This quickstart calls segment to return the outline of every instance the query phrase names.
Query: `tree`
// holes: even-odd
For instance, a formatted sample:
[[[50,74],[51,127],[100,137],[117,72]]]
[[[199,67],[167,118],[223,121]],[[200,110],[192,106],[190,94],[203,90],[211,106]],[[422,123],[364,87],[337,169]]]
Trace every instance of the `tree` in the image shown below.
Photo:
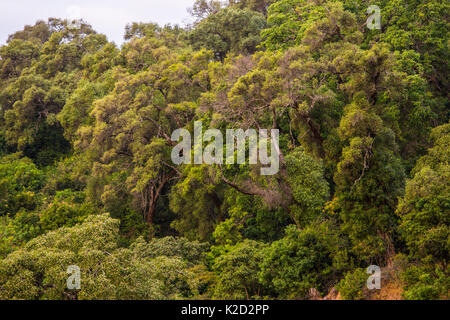
[[[293,219],[298,226],[305,227],[313,221],[319,216],[326,201],[329,197],[329,189],[328,184],[324,177],[324,170],[323,166],[310,157],[301,150],[297,150],[286,156],[287,176],[286,180],[290,187],[294,203],[291,207]]]
[[[216,184],[215,179],[211,178],[211,174],[206,165],[199,166],[193,165],[186,168],[178,183],[173,187],[170,193],[170,208],[176,215],[177,219],[172,222],[171,226],[189,239],[209,240],[216,224],[218,224],[223,218],[222,207],[222,187]]]
[[[264,285],[273,290],[277,297],[284,299],[290,299],[294,298],[299,299],[307,298],[311,288],[315,288],[321,292],[327,292],[336,274],[342,271],[343,263],[339,264],[339,246],[344,244],[339,238],[332,225],[327,222],[320,224],[314,224],[304,230],[299,230],[293,225],[287,227],[285,231],[285,237],[275,242],[262,251],[262,261],[260,266],[261,270],[259,274],[261,280]]]
[[[438,92],[446,92],[449,86],[447,75],[449,55],[448,44],[448,15],[450,4],[446,1],[405,1],[397,0],[395,1],[388,1],[382,9],[387,23],[383,29],[385,30],[380,38],[390,44],[393,50],[397,50],[405,52],[412,50],[419,54],[417,61],[422,69],[426,78]],[[410,19],[413,15],[416,19]],[[438,19],[435,17],[443,17]]]
[[[450,202],[447,196],[450,190],[449,179],[450,172],[449,163],[450,155],[448,146],[450,141],[450,123],[434,128],[431,134],[435,145],[417,163],[412,172],[414,176],[407,183],[404,197],[399,203],[397,211],[401,218],[400,230],[413,258],[431,258],[434,262],[446,265],[450,249],[448,240],[450,236],[449,217]]]
[[[39,190],[43,187],[45,180],[45,176],[43,172],[37,168],[35,164],[30,159],[22,158],[17,154],[13,154],[0,158],[0,215],[3,216],[8,215],[13,217],[20,209],[33,210],[40,204]]]
[[[65,227],[48,233],[29,242],[24,248],[10,254],[0,262],[0,299],[58,299],[62,300],[89,299],[172,299],[190,296],[196,293],[198,284],[195,279],[195,274],[187,268],[186,262],[180,257],[158,256],[150,259],[151,252],[142,239],[137,241],[128,249],[118,247],[118,220],[111,219],[108,214],[89,216],[84,223],[70,228]],[[66,281],[69,276],[66,271],[69,265],[77,265],[81,272],[81,290],[72,291],[67,289]]]
[[[367,265],[376,264],[402,284],[404,299],[448,299],[449,204],[448,41],[448,1],[379,1],[374,4],[381,8],[381,29],[367,29],[367,2],[352,0],[196,0],[191,11],[196,21],[187,27],[131,22],[125,29],[125,42],[120,48],[83,21],[69,21],[51,18],[12,34],[0,49],[0,299],[229,299],[314,299],[336,288],[344,299],[363,299]],[[196,121],[225,135],[227,129],[267,130],[279,143],[269,147],[276,173],[268,176],[265,163],[249,161],[254,139],[242,143],[246,159],[243,163],[175,164],[172,159],[174,129],[185,129],[192,134]],[[69,292],[66,287],[68,265],[81,267],[82,289]],[[203,140],[203,150],[211,143]]]
[[[404,179],[404,170],[399,159],[392,150],[396,147],[392,132],[382,126],[382,121],[374,114],[370,114],[370,107],[364,99],[347,108],[348,112],[341,120],[340,132],[343,139],[350,144],[343,149],[341,160],[338,164],[334,177],[336,188],[337,201],[343,222],[343,230],[348,233],[353,242],[355,253],[363,259],[382,262],[384,259],[388,260],[393,257],[393,232],[396,220],[394,209],[398,197],[402,195]]]
[[[157,57],[155,61],[148,60],[149,69],[131,75],[122,69],[118,69],[115,75],[118,79],[112,92],[101,99],[95,101],[90,116],[94,118],[94,123],[83,126],[78,130],[80,138],[76,145],[78,149],[90,151],[94,160],[93,175],[103,181],[103,190],[100,194],[102,203],[108,208],[117,206],[116,198],[121,194],[129,194],[133,197],[134,205],[142,214],[148,225],[152,224],[158,200],[172,180],[179,176],[179,170],[173,166],[170,155],[174,142],[170,140],[171,131],[188,125],[194,116],[196,106],[194,102],[202,90],[199,79],[211,56],[210,52],[202,51],[197,53],[187,52],[179,55],[167,52],[163,55],[156,54],[165,51],[164,47],[148,51],[146,54]],[[153,39],[133,39],[130,49],[136,43],[152,43]],[[137,71],[133,66],[133,73]]]
[[[15,40],[34,41],[38,41],[42,44],[46,42],[49,38],[51,34],[54,30],[53,31],[49,24],[42,20],[38,20],[34,26],[26,25],[22,31],[18,31],[13,34],[8,36],[7,44]],[[54,20],[48,20],[51,21],[56,21]]]
[[[193,5],[192,8],[189,8],[188,11],[194,18],[196,18],[197,22],[208,17],[209,15],[217,13],[223,6],[224,5],[220,2],[222,1],[212,0],[195,0]]]
[[[68,141],[64,139],[62,129],[56,118],[64,105],[66,97],[70,95],[80,77],[79,72],[82,57],[85,53],[94,52],[107,43],[106,36],[96,34],[89,25],[81,21],[77,21],[75,26],[70,26],[66,20],[49,19],[47,26],[49,35],[45,42],[39,42],[33,36],[35,30],[39,35],[43,26],[40,22],[32,28],[28,28],[22,33],[12,36],[7,46],[2,47],[2,61],[3,77],[7,77],[0,99],[0,120],[4,128],[4,136],[8,145],[18,149],[44,166],[51,164],[55,159],[68,152],[70,148]],[[11,69],[10,63],[14,63],[14,69]]]
[[[215,259],[213,269],[217,272],[218,282],[216,286],[214,295],[218,298],[247,299],[258,298],[263,295],[263,287],[258,278],[258,273],[260,270],[260,264],[263,258],[262,251],[265,247],[265,244],[250,240],[245,240],[233,247],[229,248],[227,252]]]
[[[201,47],[214,51],[216,59],[223,60],[228,52],[248,54],[252,54],[256,51],[260,41],[259,33],[265,26],[265,18],[259,13],[253,12],[249,10],[243,10],[231,8],[224,8],[202,20],[189,34],[189,38],[194,48],[199,50]]]

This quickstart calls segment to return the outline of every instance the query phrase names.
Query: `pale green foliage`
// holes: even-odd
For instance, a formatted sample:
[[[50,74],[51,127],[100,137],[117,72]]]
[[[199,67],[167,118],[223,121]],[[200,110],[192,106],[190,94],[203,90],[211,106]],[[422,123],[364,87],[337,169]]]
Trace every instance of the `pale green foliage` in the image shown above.
[[[401,232],[405,239],[412,255],[422,258],[429,257],[436,261],[446,264],[450,253],[450,168],[449,164],[450,156],[450,123],[433,129],[432,136],[435,143],[428,153],[418,161],[416,166],[413,170],[414,176],[407,184],[404,198],[400,202],[397,211],[402,219],[400,227]]]

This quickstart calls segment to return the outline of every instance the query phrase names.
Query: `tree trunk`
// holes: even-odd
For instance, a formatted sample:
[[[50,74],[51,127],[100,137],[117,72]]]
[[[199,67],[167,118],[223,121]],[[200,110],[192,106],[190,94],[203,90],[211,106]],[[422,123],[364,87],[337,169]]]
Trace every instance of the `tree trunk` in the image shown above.
[[[149,188],[149,198],[148,207],[146,215],[146,219],[149,226],[152,225],[153,221],[153,217],[156,210],[156,208],[157,202],[162,191],[162,190],[167,182],[175,175],[175,172],[171,172],[163,178],[161,180],[158,186],[156,183],[152,185]]]

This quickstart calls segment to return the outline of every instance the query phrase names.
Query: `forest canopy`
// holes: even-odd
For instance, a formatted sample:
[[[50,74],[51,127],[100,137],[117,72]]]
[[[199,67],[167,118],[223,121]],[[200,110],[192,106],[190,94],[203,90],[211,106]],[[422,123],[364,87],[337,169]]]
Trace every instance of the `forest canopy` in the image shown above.
[[[319,298],[364,299],[385,297],[386,291],[371,292],[366,288],[367,266],[381,266],[384,287],[399,286],[398,299],[449,299],[450,214],[449,29],[449,0],[389,0],[371,1],[335,0],[194,0],[190,12],[196,22],[186,27],[137,22],[126,25],[124,43],[119,47],[82,20],[71,21],[55,18],[37,22],[9,36],[6,44],[0,47],[0,299],[310,299]],[[259,164],[173,164],[171,133],[181,128],[193,133],[196,120],[213,129],[278,129],[279,135],[280,169],[274,176],[261,176]],[[83,283],[79,291],[66,288],[67,266],[78,265]],[[369,4],[380,7],[381,29],[367,27]]]

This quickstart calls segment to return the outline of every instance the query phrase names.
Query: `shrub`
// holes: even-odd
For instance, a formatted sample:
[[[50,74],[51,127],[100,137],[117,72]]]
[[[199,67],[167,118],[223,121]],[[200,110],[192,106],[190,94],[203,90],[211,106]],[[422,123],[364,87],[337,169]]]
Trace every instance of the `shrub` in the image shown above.
[[[364,298],[364,291],[368,277],[365,269],[359,268],[355,270],[348,272],[345,276],[339,283],[337,287],[343,299],[348,300],[360,300]]]

